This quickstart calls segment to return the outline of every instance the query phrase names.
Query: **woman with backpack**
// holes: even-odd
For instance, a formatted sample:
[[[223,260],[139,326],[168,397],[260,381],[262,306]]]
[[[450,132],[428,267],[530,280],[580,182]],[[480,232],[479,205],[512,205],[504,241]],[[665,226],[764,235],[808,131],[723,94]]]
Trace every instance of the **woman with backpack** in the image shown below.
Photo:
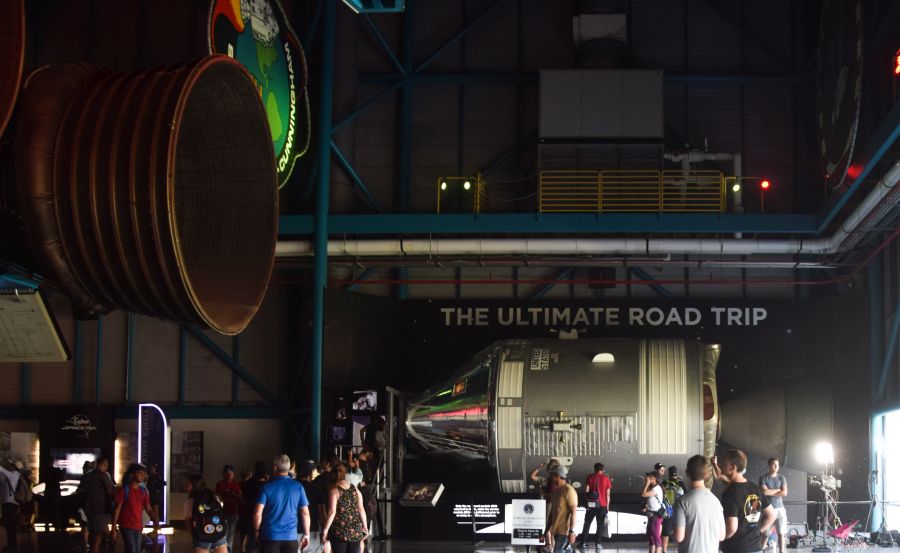
[[[362,496],[356,488],[348,482],[346,478],[349,468],[346,463],[340,463],[332,471],[328,494],[328,512],[324,525],[322,537],[323,542],[329,542],[333,553],[362,553],[362,541],[366,538],[368,525]]]
[[[194,553],[227,553],[228,549],[227,536],[227,521],[222,502],[212,489],[208,488],[202,475],[196,474],[189,477],[188,482],[188,498],[185,505],[186,521],[192,531]]]

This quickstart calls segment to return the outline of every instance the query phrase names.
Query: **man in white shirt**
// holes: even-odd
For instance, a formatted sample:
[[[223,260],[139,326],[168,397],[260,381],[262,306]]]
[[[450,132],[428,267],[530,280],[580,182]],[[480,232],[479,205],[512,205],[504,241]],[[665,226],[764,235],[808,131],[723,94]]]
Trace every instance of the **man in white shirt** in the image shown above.
[[[18,505],[14,497],[16,488],[19,482],[20,475],[13,464],[9,462],[6,467],[0,465],[0,504],[2,504],[2,520],[7,538],[7,545],[3,548],[3,553],[18,551],[17,544],[18,516],[19,514]]]
[[[709,465],[705,457],[696,454],[688,460],[686,473],[689,481],[689,492],[677,499],[674,509],[674,538],[678,543],[678,553],[716,553],[719,549],[719,542],[725,538],[726,532],[722,506],[719,501],[705,485],[705,479],[709,470]]]

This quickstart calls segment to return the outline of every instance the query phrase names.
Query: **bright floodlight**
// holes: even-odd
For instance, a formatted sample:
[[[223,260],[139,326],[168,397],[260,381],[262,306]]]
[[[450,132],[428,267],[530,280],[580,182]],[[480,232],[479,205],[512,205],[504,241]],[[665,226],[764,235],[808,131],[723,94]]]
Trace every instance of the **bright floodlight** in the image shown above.
[[[740,191],[741,189],[741,184],[736,182],[732,187],[732,191],[736,193]]]
[[[592,360],[593,363],[611,363],[615,362],[614,354],[608,353],[599,353],[594,356]]]
[[[832,444],[825,442],[820,442],[815,447],[814,454],[817,462],[824,464],[834,464],[834,453]]]
[[[447,184],[444,180],[444,182],[441,182],[440,188],[442,189],[440,190],[446,190],[447,186]]]
[[[465,181],[463,185],[463,187],[465,190],[469,190],[471,188],[471,184],[469,181]]]

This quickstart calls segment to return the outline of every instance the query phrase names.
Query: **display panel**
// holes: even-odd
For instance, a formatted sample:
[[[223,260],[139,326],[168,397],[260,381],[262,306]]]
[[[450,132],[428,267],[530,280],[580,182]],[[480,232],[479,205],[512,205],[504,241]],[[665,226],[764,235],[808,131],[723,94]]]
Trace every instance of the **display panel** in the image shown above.
[[[64,472],[66,477],[76,478],[80,479],[84,475],[83,468],[85,462],[89,462],[94,463],[101,455],[101,450],[98,448],[50,448],[51,466]]]
[[[354,392],[353,411],[362,411],[373,412],[378,410],[378,395],[376,390],[360,390]]]

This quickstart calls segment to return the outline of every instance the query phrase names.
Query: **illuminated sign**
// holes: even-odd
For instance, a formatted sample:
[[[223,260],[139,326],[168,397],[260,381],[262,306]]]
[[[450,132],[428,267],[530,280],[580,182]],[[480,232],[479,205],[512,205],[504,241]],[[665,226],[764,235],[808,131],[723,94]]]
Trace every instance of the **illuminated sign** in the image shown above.
[[[306,87],[307,81],[305,53],[290,26],[278,0],[215,0],[211,3],[208,34],[210,53],[228,55],[243,65],[253,77],[267,114],[276,160],[279,189],[287,183],[297,158],[303,156],[308,148],[311,134],[309,104]]]
[[[159,477],[168,484],[170,476],[169,471],[169,447],[170,439],[168,421],[161,408],[154,404],[139,404],[138,419],[138,462],[146,466],[154,464],[158,467]],[[162,511],[160,515],[160,523],[168,522],[168,491],[166,486],[163,490],[163,498]]]

